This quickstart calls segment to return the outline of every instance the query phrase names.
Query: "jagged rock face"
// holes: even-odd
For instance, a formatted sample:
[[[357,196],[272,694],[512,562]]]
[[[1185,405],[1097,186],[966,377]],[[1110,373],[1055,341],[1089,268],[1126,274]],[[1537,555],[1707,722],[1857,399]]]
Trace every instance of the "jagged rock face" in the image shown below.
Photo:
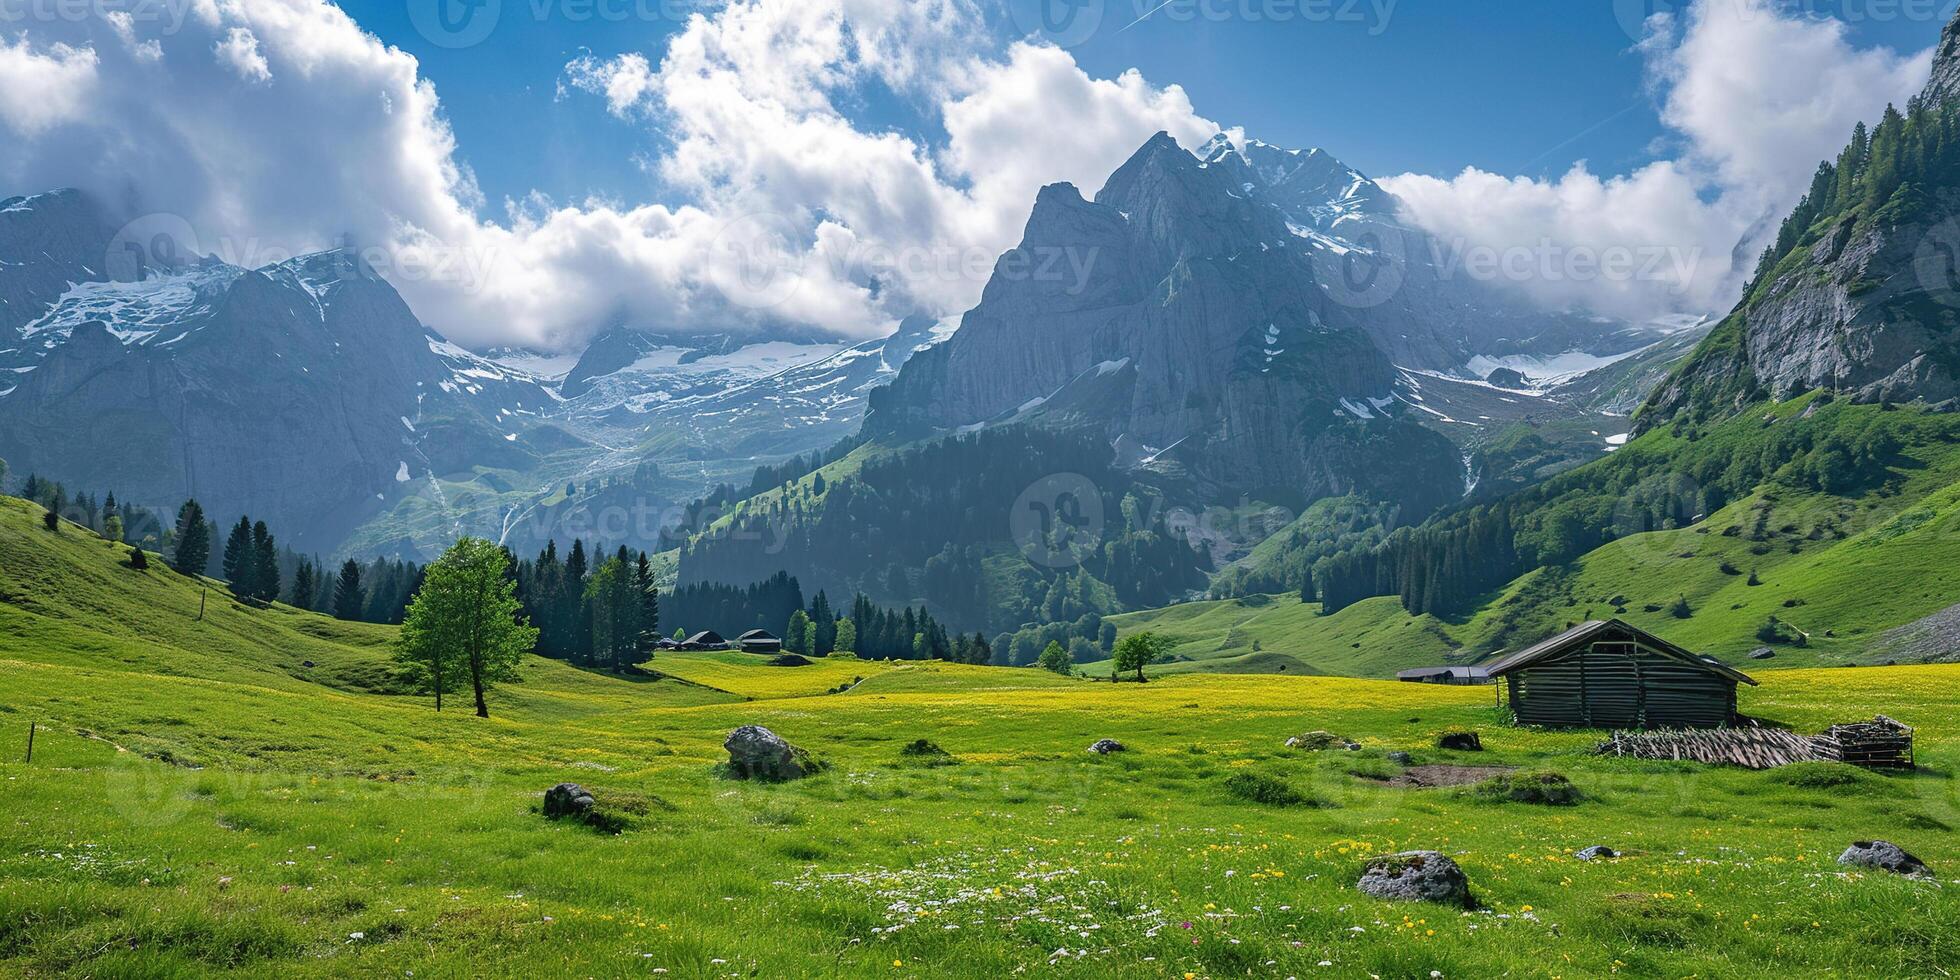
[[[1944,29],[1936,52],[1934,65],[1929,82],[1923,94],[1924,98],[1937,102],[1945,102],[1960,98],[1960,10]]]
[[[1948,193],[1938,207],[1918,220],[1892,226],[1856,227],[1848,215],[1799,266],[1758,290],[1759,299],[1746,301],[1679,372],[1656,391],[1639,421],[1644,430],[1692,408],[1725,414],[1762,395],[1781,400],[1818,388],[1839,392],[1860,403],[1924,401],[1937,402],[1960,395],[1955,369],[1960,363],[1960,280],[1940,250],[1926,255],[1927,244],[1949,239],[1960,245],[1960,198]]]
[[[66,291],[69,283],[102,279],[108,245],[115,232],[92,204],[77,190],[62,190],[44,194],[0,200],[0,347],[10,347],[22,328]]]
[[[1396,376],[1388,357],[1358,327],[1355,311],[1331,299],[1317,284],[1310,250],[1278,209],[1253,200],[1161,133],[1113,175],[1092,203],[1067,184],[1051,185],[1040,193],[1020,245],[1001,259],[981,298],[952,338],[914,357],[889,389],[874,394],[867,429],[874,434],[917,434],[1040,414],[1067,414],[1103,426],[1109,438],[1144,459],[1170,453],[1202,477],[1229,488],[1285,486],[1310,496],[1348,492],[1356,480],[1349,448],[1369,440],[1359,430],[1400,426],[1387,416]],[[1433,454],[1450,462],[1439,482],[1456,483],[1454,455],[1439,436]]]

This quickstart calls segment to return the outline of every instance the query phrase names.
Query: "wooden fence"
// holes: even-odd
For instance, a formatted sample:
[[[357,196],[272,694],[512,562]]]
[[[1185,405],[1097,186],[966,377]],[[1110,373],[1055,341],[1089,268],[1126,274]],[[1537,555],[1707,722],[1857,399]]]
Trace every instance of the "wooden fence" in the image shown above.
[[[1913,769],[1913,729],[1880,715],[1871,722],[1834,726],[1821,736],[1807,736],[1786,730],[1755,727],[1637,732],[1616,731],[1596,747],[1595,754],[1643,759],[1687,761],[1765,769],[1809,761],[1837,761],[1869,768]]]

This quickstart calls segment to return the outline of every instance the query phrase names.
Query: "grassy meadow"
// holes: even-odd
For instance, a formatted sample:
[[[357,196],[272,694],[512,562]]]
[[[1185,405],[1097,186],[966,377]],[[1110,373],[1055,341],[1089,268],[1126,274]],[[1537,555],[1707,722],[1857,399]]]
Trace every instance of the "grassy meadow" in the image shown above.
[[[233,604],[215,586],[198,621],[199,584],[161,569],[129,570],[113,547],[72,526],[53,536],[16,500],[0,513],[0,975],[723,976],[1164,976],[1941,976],[1960,960],[1960,898],[1939,883],[1840,872],[1834,858],[1852,839],[1889,838],[1926,859],[1950,886],[1960,875],[1960,666],[1761,671],[1743,710],[1807,731],[1884,712],[1919,727],[1919,773],[1885,776],[1816,765],[1770,773],[1591,757],[1596,734],[1515,730],[1502,723],[1488,688],[1439,688],[1293,673],[1168,675],[1147,685],[1092,683],[1031,670],[832,659],[788,669],[736,654],[661,655],[647,666],[668,676],[627,680],[533,659],[482,720],[398,690],[387,662],[389,630]],[[1481,907],[1472,912],[1374,901],[1351,887],[1368,855],[1409,848],[1444,849],[1464,866]],[[1398,787],[1398,749],[1419,763],[1556,769],[1586,795],[1570,808],[1482,800],[1466,789]],[[715,772],[727,732],[762,723],[831,764],[814,778],[778,786],[727,781]],[[569,779],[629,810],[630,827],[616,836],[539,815],[541,791]],[[1360,751],[1289,751],[1285,737],[1319,728],[1356,740]],[[1440,731],[1479,729],[1486,753],[1434,750]],[[1579,862],[1573,852],[1596,843],[1625,852],[1617,861]],[[949,759],[901,754],[917,738],[932,739]],[[1105,736],[1130,748],[1105,757],[1084,750]],[[22,762],[29,722],[39,725],[32,765]]]

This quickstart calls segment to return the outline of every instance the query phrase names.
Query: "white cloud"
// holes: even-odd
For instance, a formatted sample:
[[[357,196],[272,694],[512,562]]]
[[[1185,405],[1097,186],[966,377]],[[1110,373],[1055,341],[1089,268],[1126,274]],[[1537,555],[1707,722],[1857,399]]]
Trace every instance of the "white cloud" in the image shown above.
[[[266,58],[260,53],[257,39],[250,29],[243,27],[231,27],[213,49],[220,63],[228,67],[243,80],[254,83],[263,83],[271,81],[272,75]]]
[[[1066,178],[1092,191],[1124,157],[1160,128],[1196,140],[1217,128],[1196,116],[1180,89],[1156,89],[1136,75],[1093,80],[1055,48],[993,47],[970,0],[848,0],[842,3],[738,0],[694,18],[660,50],[606,61],[574,58],[559,83],[568,98],[591,92],[614,114],[659,125],[672,148],[649,164],[678,200],[627,208],[610,202],[511,201],[493,218],[456,146],[436,92],[412,56],[379,42],[337,7],[319,0],[197,0],[178,29],[160,33],[161,57],[146,56],[129,25],[45,25],[36,30],[69,32],[37,47],[0,48],[0,68],[20,57],[104,80],[91,104],[43,98],[0,113],[21,151],[0,156],[0,185],[28,190],[81,183],[110,200],[183,217],[196,231],[200,250],[253,265],[345,238],[381,249],[381,267],[426,322],[463,342],[570,346],[617,317],[650,329],[806,331],[856,337],[880,334],[911,312],[958,313],[977,299],[993,260],[1016,241],[1039,184]],[[937,145],[856,124],[849,114],[867,84],[880,86],[944,122],[948,136]]]
[[[1680,17],[1656,16],[1639,48],[1660,99],[1661,119],[1676,133],[1676,156],[1619,176],[1597,176],[1582,162],[1556,180],[1501,176],[1473,168],[1447,179],[1408,173],[1382,182],[1407,203],[1409,216],[1456,248],[1574,252],[1617,247],[1699,257],[1681,273],[1666,261],[1647,274],[1615,279],[1528,275],[1516,279],[1532,295],[1553,306],[1581,305],[1636,318],[1672,312],[1720,312],[1733,303],[1763,244],[1761,240],[1803,195],[1819,160],[1836,157],[1858,120],[1874,121],[1887,102],[1902,103],[1922,88],[1930,71],[1930,50],[1904,56],[1885,48],[1857,49],[1842,24],[1765,0],[1701,0]]]
[[[98,81],[97,60],[92,50],[56,42],[37,52],[24,34],[14,42],[0,36],[0,121],[24,136],[32,137],[55,125],[82,115]]]

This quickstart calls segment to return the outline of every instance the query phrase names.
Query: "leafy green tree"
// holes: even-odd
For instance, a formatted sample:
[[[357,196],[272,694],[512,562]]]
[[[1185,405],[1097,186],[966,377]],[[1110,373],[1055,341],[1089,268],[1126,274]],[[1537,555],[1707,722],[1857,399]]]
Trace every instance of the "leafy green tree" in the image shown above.
[[[442,691],[458,673],[466,677],[473,692],[477,717],[490,717],[484,692],[495,684],[516,679],[516,668],[524,652],[533,649],[539,631],[524,621],[506,551],[484,539],[463,538],[429,567],[421,588],[409,605],[398,643],[398,657],[437,697],[439,711]]]
[[[785,631],[784,646],[788,652],[799,653],[809,653],[813,650],[808,644],[810,621],[808,615],[799,608],[790,615]]]
[[[334,588],[333,601],[333,616],[343,620],[360,620],[364,605],[364,595],[361,579],[361,567],[355,560],[349,559],[344,562]]]
[[[1113,675],[1134,671],[1138,682],[1144,682],[1143,668],[1168,656],[1171,648],[1170,640],[1153,632],[1145,631],[1124,637],[1117,643],[1114,653]]]
[[[854,621],[848,617],[838,619],[837,623],[835,652],[846,653],[855,652],[857,643],[857,630]]]
[[[1059,641],[1051,641],[1041,652],[1036,661],[1036,666],[1066,676],[1074,673],[1074,663],[1067,651]]]
[[[113,514],[105,520],[103,530],[103,537],[107,540],[118,543],[122,542],[124,534],[124,527],[122,519],[119,515]]]
[[[209,527],[200,504],[194,499],[188,499],[179,509],[173,535],[174,547],[170,564],[173,569],[184,575],[201,575],[209,559],[211,537]]]

